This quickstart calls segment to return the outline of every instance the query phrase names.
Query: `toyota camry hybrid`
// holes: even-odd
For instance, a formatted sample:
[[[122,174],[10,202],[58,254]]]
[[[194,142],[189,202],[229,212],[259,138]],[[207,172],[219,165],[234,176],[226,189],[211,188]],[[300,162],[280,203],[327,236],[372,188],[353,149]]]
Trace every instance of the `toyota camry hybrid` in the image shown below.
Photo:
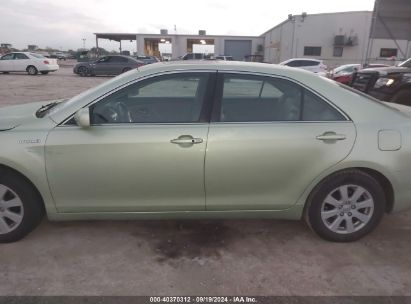
[[[302,70],[268,64],[221,61],[191,62],[149,64],[126,73],[71,99],[0,108],[0,243],[19,240],[35,228],[45,213],[52,220],[242,218],[262,218],[305,219],[313,231],[326,240],[343,242],[357,240],[373,230],[384,214],[411,209],[411,108],[396,104],[385,104],[345,86]]]

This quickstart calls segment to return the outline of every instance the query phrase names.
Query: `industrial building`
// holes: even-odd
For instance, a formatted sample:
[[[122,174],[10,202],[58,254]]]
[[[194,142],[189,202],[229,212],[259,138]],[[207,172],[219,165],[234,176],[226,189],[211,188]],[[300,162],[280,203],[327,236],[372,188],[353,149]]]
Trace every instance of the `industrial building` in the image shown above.
[[[330,67],[348,63],[358,63],[377,62],[392,63],[411,57],[411,6],[408,0],[376,0],[374,11],[358,11],[333,13],[289,15],[286,20],[258,36],[234,36],[208,35],[202,30],[196,35],[169,34],[167,30],[163,30],[158,34],[148,34],[130,33],[126,34],[110,33],[96,33],[96,47],[100,39],[107,39],[119,42],[121,51],[121,40],[136,41],[137,53],[155,56],[162,56],[161,45],[165,44],[170,45],[170,59],[176,59],[187,53],[194,52],[197,45],[210,46],[211,53],[215,55],[231,55],[235,60],[262,61],[270,63],[277,63],[292,58],[306,57],[310,58],[321,59]]]

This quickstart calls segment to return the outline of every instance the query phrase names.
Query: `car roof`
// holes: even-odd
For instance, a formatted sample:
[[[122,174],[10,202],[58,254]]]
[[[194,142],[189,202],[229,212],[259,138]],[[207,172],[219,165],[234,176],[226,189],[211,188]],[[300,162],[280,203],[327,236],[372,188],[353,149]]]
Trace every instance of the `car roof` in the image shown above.
[[[283,62],[288,62],[296,60],[303,60],[314,61],[319,62],[323,61],[319,59],[307,58],[293,58],[289,59]]]
[[[138,68],[138,71],[143,72],[151,72],[155,70],[156,72],[190,70],[227,70],[248,72],[252,72],[272,74],[283,74],[284,71],[291,71],[294,73],[296,69],[285,66],[274,64],[251,62],[234,61],[212,60],[190,60],[188,61],[181,60],[177,61],[158,62],[153,64],[143,66]],[[313,73],[302,70],[297,72],[313,74]]]

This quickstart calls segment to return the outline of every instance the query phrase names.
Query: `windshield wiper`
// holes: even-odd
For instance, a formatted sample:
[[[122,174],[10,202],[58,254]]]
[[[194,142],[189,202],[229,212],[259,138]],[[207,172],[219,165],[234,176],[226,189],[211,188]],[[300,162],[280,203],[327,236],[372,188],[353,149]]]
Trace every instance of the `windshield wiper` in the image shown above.
[[[61,101],[57,101],[41,106],[36,112],[36,116],[37,118],[41,118],[44,117],[47,112],[48,111],[57,105]]]

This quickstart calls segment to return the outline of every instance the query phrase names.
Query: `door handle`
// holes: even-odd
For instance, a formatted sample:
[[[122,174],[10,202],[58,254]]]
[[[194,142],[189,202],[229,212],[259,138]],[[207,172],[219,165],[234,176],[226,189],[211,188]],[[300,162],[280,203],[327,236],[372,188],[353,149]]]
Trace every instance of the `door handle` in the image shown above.
[[[344,140],[346,139],[346,135],[340,134],[338,134],[334,132],[326,132],[321,135],[316,136],[317,141],[318,140],[327,141],[333,141]]]
[[[174,144],[184,145],[188,145],[199,144],[203,142],[203,139],[199,138],[195,138],[189,135],[184,135],[170,141],[170,142]]]

